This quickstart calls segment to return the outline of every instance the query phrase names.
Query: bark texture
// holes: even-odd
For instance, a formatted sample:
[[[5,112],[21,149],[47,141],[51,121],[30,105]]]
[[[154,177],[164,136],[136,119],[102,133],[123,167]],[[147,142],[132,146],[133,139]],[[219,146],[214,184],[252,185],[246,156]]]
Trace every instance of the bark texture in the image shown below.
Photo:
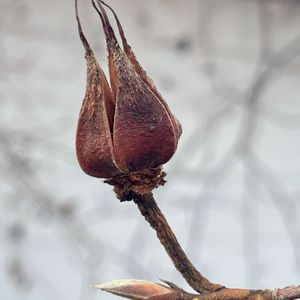
[[[226,288],[220,284],[211,282],[196,269],[183,250],[164,216],[153,197],[152,193],[141,195],[135,195],[133,199],[145,219],[156,232],[157,236],[176,268],[182,275],[190,286],[200,294],[198,295],[194,295],[187,293],[183,293],[177,294],[177,297],[171,299],[178,300],[182,299],[203,300],[271,300],[285,300],[300,299],[300,286],[294,285],[285,288],[269,290],[271,289],[261,290],[239,289]]]

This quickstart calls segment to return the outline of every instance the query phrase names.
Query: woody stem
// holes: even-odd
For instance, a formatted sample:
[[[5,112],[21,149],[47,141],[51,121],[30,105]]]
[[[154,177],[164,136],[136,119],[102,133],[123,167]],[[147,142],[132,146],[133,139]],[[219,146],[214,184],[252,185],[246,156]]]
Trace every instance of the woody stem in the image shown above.
[[[199,295],[194,295],[186,293],[186,299],[201,300],[226,300],[230,299],[235,300],[285,300],[300,299],[300,286],[290,286],[285,288],[269,290],[231,289],[215,283],[211,282],[198,271],[190,261],[178,242],[176,237],[153,197],[152,193],[142,195],[134,193],[133,200],[137,205],[141,213],[147,221],[156,232],[158,238],[177,269],[193,289],[200,293]]]
[[[196,291],[200,293],[214,292],[219,290],[223,288],[222,285],[211,282],[198,271],[188,258],[179,243],[176,237],[163,214],[157,205],[156,201],[153,197],[152,193],[144,195],[136,195],[133,200],[137,205],[141,213],[145,218],[145,219],[151,226],[156,232],[157,236],[162,244],[177,270],[178,270],[185,279],[190,286]]]

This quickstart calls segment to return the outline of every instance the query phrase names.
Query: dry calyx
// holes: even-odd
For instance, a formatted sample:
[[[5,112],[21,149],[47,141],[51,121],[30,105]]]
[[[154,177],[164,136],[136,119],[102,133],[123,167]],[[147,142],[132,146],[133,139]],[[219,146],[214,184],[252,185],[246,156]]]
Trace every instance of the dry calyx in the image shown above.
[[[84,172],[92,176],[100,178],[107,178],[106,182],[115,186],[115,191],[121,200],[130,200],[135,193],[146,194],[159,185],[164,183],[164,173],[161,166],[171,159],[176,150],[181,131],[180,124],[171,112],[167,104],[158,91],[154,84],[136,58],[125,37],[123,29],[118,18],[113,10],[102,1],[92,2],[101,19],[107,43],[110,81],[109,83],[92,50],[82,30],[78,12],[78,0],[76,0],[76,15],[80,37],[85,49],[85,54],[87,65],[87,87],[79,117],[76,138],[76,150],[79,163]],[[104,6],[108,7],[112,12],[116,21],[122,42],[123,50],[119,45],[106,13]]]

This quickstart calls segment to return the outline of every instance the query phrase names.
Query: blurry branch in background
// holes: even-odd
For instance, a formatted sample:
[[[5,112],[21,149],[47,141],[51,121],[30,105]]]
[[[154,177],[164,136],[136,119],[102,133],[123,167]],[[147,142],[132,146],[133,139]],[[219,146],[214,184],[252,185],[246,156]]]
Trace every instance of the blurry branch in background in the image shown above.
[[[107,249],[106,243],[95,241],[95,237],[91,238],[87,229],[76,216],[72,214],[66,218],[61,216],[60,211],[60,204],[56,202],[54,198],[45,192],[45,188],[41,184],[29,163],[23,159],[11,144],[11,133],[9,141],[6,136],[1,131],[1,145],[5,145],[1,149],[6,158],[6,167],[15,171],[10,173],[10,177],[5,180],[10,180],[16,189],[16,192],[20,191],[26,199],[30,200],[30,205],[52,221],[60,232],[65,234],[65,238],[70,241],[72,245],[71,249],[79,254],[76,249],[80,250],[83,247],[89,250],[92,256],[93,252],[98,254],[100,249],[102,249],[102,255],[106,256],[111,255],[115,258],[118,257],[123,260],[129,260],[132,264],[137,266],[131,274],[137,275],[136,270],[143,270],[142,266],[134,259],[124,253],[120,253],[117,256],[116,249],[112,248]],[[197,296],[193,294],[185,293],[181,290],[174,293],[174,287],[170,287],[172,294],[177,297],[179,293],[183,298],[173,298],[177,299],[222,299],[222,297],[233,297],[230,299],[255,299],[259,294],[260,298],[263,292],[265,299],[295,299],[297,290],[293,288],[284,289],[280,289],[271,292],[267,291],[255,291],[224,289],[214,292],[210,296],[206,293]],[[136,201],[146,219],[150,220],[152,226],[157,226],[159,236],[164,232],[164,226],[167,226],[166,232],[170,230],[167,223],[158,223],[155,215],[157,210],[161,214],[153,199],[147,202],[139,201],[142,199],[137,199]],[[48,294],[49,298],[59,292],[55,292],[55,288],[48,286],[52,292]],[[44,279],[46,287],[48,281],[44,274]],[[147,215],[154,208],[154,214]],[[177,247],[174,253],[180,253]],[[180,257],[180,264],[185,263]],[[146,276],[148,272],[145,271],[142,277]],[[153,219],[152,221],[148,218],[152,215]],[[16,140],[14,140],[14,147],[16,144]],[[187,268],[184,272],[190,271]],[[288,294],[288,298],[284,297]],[[166,247],[169,247],[167,242]],[[270,296],[274,298],[267,298]],[[280,296],[282,298],[275,298]]]
[[[204,58],[209,55],[209,60],[207,76],[211,83],[210,97],[219,97],[222,93],[221,100],[210,110],[211,114],[205,118],[184,146],[187,150],[184,155],[200,152],[198,146],[204,148],[214,132],[220,129],[225,118],[230,119],[242,105],[247,117],[240,123],[241,132],[237,135],[234,144],[224,156],[214,170],[206,169],[206,161],[210,157],[203,157],[197,168],[201,173],[196,176],[193,168],[193,178],[203,182],[204,188],[202,194],[197,196],[189,208],[192,215],[187,248],[189,252],[196,252],[198,257],[202,247],[198,244],[205,232],[207,226],[205,222],[211,203],[208,199],[211,190],[226,178],[237,161],[242,161],[244,166],[245,186],[245,198],[242,205],[245,247],[245,257],[248,267],[247,274],[248,278],[260,276],[256,255],[259,247],[256,234],[258,228],[255,224],[256,204],[253,200],[257,201],[256,189],[263,188],[278,209],[290,238],[297,268],[300,270],[300,258],[299,245],[300,235],[299,214],[297,213],[298,199],[293,199],[282,182],[284,174],[276,174],[253,150],[257,141],[253,136],[259,129],[255,121],[259,116],[283,129],[297,130],[300,128],[299,115],[284,113],[268,104],[267,115],[260,107],[261,95],[264,89],[273,83],[272,79],[284,72],[289,72],[288,66],[299,53],[299,36],[280,50],[274,50],[271,39],[273,34],[267,5],[269,1],[256,1],[260,15],[260,58],[254,78],[245,93],[232,84],[223,83],[221,91],[215,83],[215,77],[211,75],[210,71],[218,72],[218,65],[214,57],[221,54],[213,49],[218,46],[212,41],[206,52],[202,52]],[[26,243],[30,243],[28,236],[32,234],[26,230],[37,218],[42,229],[50,221],[54,232],[61,237],[61,243],[67,255],[75,254],[86,269],[83,275],[89,278],[83,280],[89,283],[95,279],[95,270],[103,272],[105,266],[99,257],[99,253],[120,266],[131,276],[136,276],[148,279],[151,275],[132,253],[135,246],[130,240],[125,252],[110,246],[103,240],[96,237],[76,212],[76,194],[72,200],[59,197],[49,188],[39,173],[33,151],[27,151],[37,146],[47,161],[56,159],[68,161],[72,153],[69,148],[50,140],[45,140],[39,134],[38,127],[28,133],[24,129],[14,130],[0,125],[1,180],[0,185],[8,189],[7,193],[11,207],[4,206],[2,211],[14,210],[15,220],[12,224],[2,224],[9,237],[7,246],[17,250],[9,253],[9,258],[6,262],[7,275],[11,278],[17,288],[28,290],[38,281],[41,285],[37,285],[49,299],[62,299],[48,274],[39,273],[38,262],[29,260],[23,251]],[[207,4],[206,23],[201,25],[201,37],[206,33],[207,23],[211,21],[211,14],[218,8],[217,1],[200,1],[202,9]],[[1,25],[11,16],[16,14],[14,10],[21,3],[7,1],[6,5],[1,4]],[[0,100],[2,106],[10,101],[22,110],[24,99],[20,100],[17,91],[20,87],[14,82],[10,82],[13,86],[14,95],[8,100],[2,96]],[[132,241],[136,240],[136,244],[145,246],[142,226],[138,222]],[[189,169],[185,170],[183,178],[175,168],[184,170],[185,166],[175,166],[171,173],[176,173],[181,183],[188,175]],[[295,288],[276,290],[277,297],[290,293],[287,299],[291,299]],[[297,11],[297,2],[287,1],[288,11]],[[94,222],[107,218],[100,209],[95,215]],[[1,47],[4,54],[0,61],[7,67],[5,48]],[[212,27],[203,43],[209,42],[214,29]],[[51,128],[58,126],[56,122],[45,126]],[[84,281],[81,299],[86,299],[84,288]],[[213,293],[209,296],[218,298],[218,294]],[[207,300],[207,294],[202,294],[202,298]],[[16,64],[14,72],[19,72]],[[106,209],[105,214],[113,214]],[[253,248],[247,248],[251,242]],[[9,73],[3,72],[2,77]],[[244,291],[244,297],[249,292]],[[50,134],[55,137],[56,132]],[[250,211],[254,218],[250,218]],[[1,190],[2,196],[6,193]]]
[[[287,193],[280,182],[280,176],[276,176],[258,157],[256,150],[257,137],[260,129],[256,123],[258,118],[262,117],[269,121],[275,109],[270,104],[266,116],[261,110],[260,103],[264,91],[270,86],[274,79],[284,72],[286,67],[291,64],[300,55],[300,35],[296,36],[279,50],[272,49],[272,31],[268,1],[256,1],[259,20],[259,56],[256,69],[252,80],[245,92],[233,92],[234,96],[226,95],[216,106],[211,114],[196,128],[195,133],[203,132],[200,146],[204,149],[216,131],[221,130],[222,121],[232,118],[232,115],[237,113],[237,108],[242,107],[244,115],[239,124],[240,130],[232,144],[213,169],[205,166],[211,159],[211,151],[207,151],[200,162],[197,169],[201,170],[200,179],[205,187],[201,195],[195,198],[192,204],[190,230],[188,236],[188,249],[192,249],[199,254],[199,248],[196,243],[202,240],[206,226],[205,222],[212,201],[207,199],[210,195],[212,190],[221,183],[234,169],[240,161],[244,167],[244,174],[245,194],[241,210],[244,234],[244,248],[248,269],[246,273],[250,284],[253,285],[253,281],[257,282],[262,273],[258,271],[260,267],[258,252],[258,231],[256,219],[257,210],[256,206],[258,197],[257,189],[262,188],[267,190],[283,219],[295,253],[296,265],[299,269],[299,258],[298,254],[300,227],[296,218],[289,219],[286,213],[288,207],[295,206]],[[203,1],[199,9],[201,13],[199,27],[203,28],[199,37],[203,49],[201,53],[214,72],[218,72],[218,64],[217,55],[222,56],[222,49],[216,49],[216,42],[211,41],[210,31],[213,18],[214,8],[217,9],[212,2]],[[199,141],[192,136],[185,146],[191,154],[199,152]],[[206,76],[210,80],[213,94],[217,95],[220,88],[215,85],[215,76]],[[296,130],[300,128],[296,113],[289,128]],[[287,115],[281,122],[285,129],[293,116]],[[234,91],[235,87],[224,84],[223,90]],[[297,210],[293,210],[292,214],[297,215]],[[275,197],[274,188],[279,196]],[[271,180],[272,176],[278,180]]]
[[[20,239],[26,239],[26,235],[23,237],[27,229],[25,224],[28,223],[29,218],[36,217],[41,220],[45,220],[50,221],[59,235],[70,244],[69,250],[73,252],[81,261],[86,260],[82,254],[88,252],[93,258],[93,266],[87,265],[93,271],[96,267],[100,268],[103,261],[95,258],[100,253],[108,259],[113,259],[117,265],[116,258],[121,261],[125,258],[128,263],[127,270],[128,274],[136,274],[137,270],[143,278],[148,273],[141,264],[128,252],[124,252],[108,245],[102,241],[97,239],[83,223],[75,213],[75,208],[71,202],[67,199],[59,199],[55,196],[43,185],[35,171],[35,162],[33,157],[21,156],[19,149],[26,149],[28,141],[33,149],[37,146],[41,147],[41,142],[40,138],[24,132],[5,129],[5,131],[0,129],[0,154],[3,159],[2,171],[1,176],[3,181],[7,183],[14,191],[15,195],[23,195],[16,199],[16,205],[20,210],[24,210],[24,214],[20,215],[18,223],[20,234],[15,235],[16,230],[10,232],[16,237],[11,241],[16,241]],[[11,266],[8,273],[19,282],[15,283],[21,288],[23,283],[27,285],[27,281],[32,282],[31,275],[27,270],[23,275],[22,270],[37,269],[28,261],[23,261],[24,253],[15,252],[16,257],[11,257]],[[49,285],[49,291],[52,292],[46,295],[52,299],[55,294],[55,299],[60,299],[59,294],[51,284],[46,274],[39,276],[40,282],[44,282],[43,286],[43,290]],[[28,207],[33,215],[28,215],[26,212]],[[51,149],[47,146],[52,143],[47,140],[46,148]],[[62,145],[60,153],[64,154]],[[59,146],[55,144],[55,149]]]
[[[105,89],[103,83],[104,79],[99,76],[101,69],[98,65],[90,69],[91,50],[82,31],[78,14],[77,0],[75,0],[76,14],[80,37],[85,48],[88,74],[86,95],[83,102],[78,123],[76,145],[78,159],[83,171],[92,176],[106,178],[105,182],[113,186],[117,197],[122,201],[134,201],[143,216],[153,229],[175,267],[189,284],[199,295],[191,294],[179,289],[174,283],[167,282],[167,286],[160,286],[153,283],[131,280],[112,282],[95,286],[99,288],[130,299],[256,299],[275,300],[296,299],[300,298],[300,286],[291,286],[281,289],[267,290],[235,289],[227,288],[220,284],[212,283],[196,269],[187,256],[178,242],[176,237],[154,199],[151,191],[160,185],[164,185],[164,174],[161,170],[161,165],[170,159],[176,150],[173,143],[175,133],[178,132],[176,143],[181,134],[174,126],[176,120],[157,91],[153,83],[149,83],[147,75],[136,59],[125,37],[120,23],[113,9],[102,1],[92,2],[101,19],[106,38],[109,56],[110,74],[113,102],[115,109],[112,114],[104,104],[112,98],[106,98]],[[244,98],[243,104],[246,112],[246,118],[242,120],[241,132],[231,150],[239,158],[243,157],[247,163],[248,156],[252,154],[251,144],[255,130],[255,125],[254,117],[257,113],[259,101],[262,92],[271,79],[269,74],[274,68],[281,69],[299,54],[300,46],[300,40],[298,36],[293,41],[271,56],[269,60],[264,64],[265,55],[269,53],[267,47],[262,46],[258,70]],[[124,48],[124,52],[120,48],[103,5],[109,8],[116,19]],[[113,144],[118,141],[122,141],[122,148],[116,147],[96,154],[93,146],[99,142],[106,143],[108,139]],[[168,144],[173,145],[174,151],[172,155],[160,160],[166,152],[160,150]],[[107,116],[112,118],[114,126],[110,130],[105,118],[101,116],[102,108],[107,111]],[[174,130],[167,133],[162,145],[156,144],[161,140],[156,138],[165,132],[171,125]],[[121,139],[118,135],[119,130],[117,121],[124,119],[128,122],[123,124]],[[143,115],[146,108],[156,117],[148,118]],[[162,128],[156,123],[156,119],[162,120],[159,124],[165,122],[168,126]],[[93,128],[102,124],[101,130],[95,134]],[[155,133],[148,131],[150,124],[157,129]],[[141,96],[149,100],[144,108]],[[163,107],[168,113],[167,117],[158,107]],[[140,147],[130,144],[132,137]],[[100,112],[92,110],[96,102]],[[115,165],[113,171],[106,167],[111,164]],[[147,146],[143,149],[143,142],[147,142]],[[262,29],[262,37],[267,32]],[[93,140],[88,139],[90,135],[94,136]],[[85,164],[91,160],[94,164]],[[149,153],[153,154],[149,161]],[[266,28],[264,22],[262,28]],[[156,286],[153,294],[153,286]]]
[[[253,290],[247,289],[236,289],[226,288],[221,285],[212,283],[199,272],[191,263],[178,242],[175,236],[151,194],[141,195],[136,194],[133,200],[137,205],[141,213],[156,232],[157,236],[177,269],[185,279],[190,286],[201,294],[191,294],[179,288],[174,284],[167,281],[167,287],[164,285],[155,289],[155,294],[151,288],[154,283],[148,282],[144,282],[142,285],[134,280],[121,281],[97,285],[94,287],[107,291],[111,293],[131,299],[147,299],[190,300],[195,299],[202,300],[223,299],[240,300],[244,299],[259,300],[288,300],[300,298],[300,286],[291,286],[280,289]]]

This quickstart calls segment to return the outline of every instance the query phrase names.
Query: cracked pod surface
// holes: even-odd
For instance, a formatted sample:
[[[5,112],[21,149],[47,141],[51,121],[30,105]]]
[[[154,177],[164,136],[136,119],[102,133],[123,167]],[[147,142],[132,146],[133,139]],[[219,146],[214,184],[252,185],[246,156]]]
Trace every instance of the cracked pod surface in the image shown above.
[[[175,153],[181,131],[180,125],[171,112],[168,106],[146,73],[137,60],[126,40],[123,29],[114,11],[110,8],[115,16],[122,40],[124,51],[119,45],[101,1],[96,2],[92,2],[100,17],[107,41],[110,81],[110,87],[105,75],[92,52],[81,29],[80,21],[77,14],[78,27],[82,42],[86,50],[87,68],[87,88],[78,123],[76,141],[77,157],[82,168],[88,175],[104,178],[110,178],[115,176],[157,167],[167,162]]]

